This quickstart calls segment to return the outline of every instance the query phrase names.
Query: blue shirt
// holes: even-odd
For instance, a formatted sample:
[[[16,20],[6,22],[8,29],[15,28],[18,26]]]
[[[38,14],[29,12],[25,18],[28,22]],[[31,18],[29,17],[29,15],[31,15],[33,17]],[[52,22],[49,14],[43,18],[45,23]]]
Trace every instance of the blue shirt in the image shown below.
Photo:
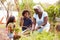
[[[27,26],[26,27],[22,27],[23,32],[25,30],[32,25],[32,20],[29,18],[25,19],[27,18],[23,18],[24,21],[23,26]]]

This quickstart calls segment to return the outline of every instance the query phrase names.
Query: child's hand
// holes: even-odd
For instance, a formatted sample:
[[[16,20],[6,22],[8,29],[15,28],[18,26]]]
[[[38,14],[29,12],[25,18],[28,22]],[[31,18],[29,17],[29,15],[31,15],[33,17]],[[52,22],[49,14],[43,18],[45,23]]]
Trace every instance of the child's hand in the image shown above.
[[[32,32],[33,31],[36,29],[32,28]]]

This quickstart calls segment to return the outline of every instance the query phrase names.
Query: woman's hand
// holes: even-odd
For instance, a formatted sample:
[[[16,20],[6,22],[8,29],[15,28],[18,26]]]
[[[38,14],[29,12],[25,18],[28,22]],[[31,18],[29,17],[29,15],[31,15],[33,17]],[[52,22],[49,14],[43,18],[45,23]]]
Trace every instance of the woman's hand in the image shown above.
[[[37,30],[41,28],[42,27],[36,27],[35,30]]]

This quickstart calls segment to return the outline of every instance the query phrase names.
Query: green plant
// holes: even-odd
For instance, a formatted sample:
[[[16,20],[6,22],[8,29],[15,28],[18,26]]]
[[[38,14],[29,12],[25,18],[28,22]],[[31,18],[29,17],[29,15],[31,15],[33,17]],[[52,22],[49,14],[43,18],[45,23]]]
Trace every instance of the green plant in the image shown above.
[[[16,27],[14,30],[17,34],[20,30],[19,29],[19,28]]]
[[[40,33],[35,31],[36,32],[31,33],[30,36],[26,37],[24,37],[22,36],[20,40],[54,40],[56,36],[54,33],[48,32],[49,33],[45,32]],[[59,35],[59,37],[60,37],[60,36]]]

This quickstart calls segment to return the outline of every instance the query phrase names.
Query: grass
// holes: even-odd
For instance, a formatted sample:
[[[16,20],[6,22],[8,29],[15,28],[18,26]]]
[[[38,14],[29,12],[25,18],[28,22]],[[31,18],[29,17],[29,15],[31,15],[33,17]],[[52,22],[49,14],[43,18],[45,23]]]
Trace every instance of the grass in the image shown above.
[[[5,28],[5,24],[0,24],[0,28]]]

